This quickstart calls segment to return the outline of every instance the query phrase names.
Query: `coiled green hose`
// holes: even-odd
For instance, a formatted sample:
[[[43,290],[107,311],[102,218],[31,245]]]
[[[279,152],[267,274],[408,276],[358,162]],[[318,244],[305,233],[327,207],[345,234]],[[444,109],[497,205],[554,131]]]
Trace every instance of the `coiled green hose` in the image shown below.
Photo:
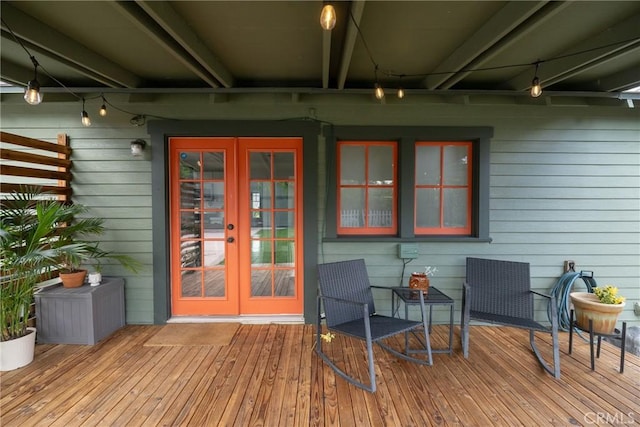
[[[569,312],[570,302],[569,294],[573,291],[574,282],[579,278],[583,281],[588,292],[593,292],[593,288],[597,287],[597,285],[592,272],[584,271],[577,272],[569,271],[562,275],[552,289],[551,294],[555,296],[557,307],[559,329],[565,331],[569,330],[570,322]],[[549,321],[551,321],[551,308],[549,305],[547,309]]]

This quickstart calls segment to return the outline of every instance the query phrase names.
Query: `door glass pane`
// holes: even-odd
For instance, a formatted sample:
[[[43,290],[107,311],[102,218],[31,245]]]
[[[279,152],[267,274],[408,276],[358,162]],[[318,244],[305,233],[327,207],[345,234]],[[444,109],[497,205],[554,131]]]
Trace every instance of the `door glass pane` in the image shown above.
[[[185,268],[189,268],[200,267],[202,258],[201,253],[201,242],[197,240],[189,240],[185,241],[182,241],[180,249],[181,253],[181,267]]]
[[[416,227],[440,227],[440,193],[438,189],[416,189]]]
[[[183,297],[200,297],[202,292],[201,290],[202,276],[202,272],[199,270],[184,270],[181,274],[181,285],[180,283],[181,295]]]
[[[204,271],[204,296],[209,297],[224,297],[226,289],[225,282],[225,269],[208,269]]]
[[[182,182],[180,185],[180,209],[193,209],[199,207],[200,193],[199,184],[192,182]]]
[[[203,155],[204,164],[203,167],[203,179],[210,180],[220,180],[224,179],[224,152],[204,152]]]
[[[250,201],[252,209],[268,209],[272,207],[271,182],[255,182],[255,181],[251,183],[251,197]]]
[[[368,180],[370,185],[389,185],[393,184],[393,148],[390,146],[374,146],[369,146]]]
[[[271,179],[271,153],[261,152],[250,152],[250,179]]]
[[[444,212],[444,227],[465,227],[467,219],[467,211],[468,207],[467,200],[467,193],[466,189],[445,189],[443,194],[444,200],[444,204],[443,208]]]
[[[295,171],[294,164],[294,153],[274,153],[274,179],[293,179]]]
[[[340,192],[340,198],[341,214],[340,223],[342,227],[364,227],[365,197],[365,193],[363,188],[343,188]]]
[[[277,269],[274,274],[275,284],[275,296],[288,296],[290,297],[295,296],[295,270],[291,269]]]
[[[468,181],[467,173],[468,169],[467,164],[468,159],[467,152],[468,151],[466,146],[444,146],[444,185],[467,185],[467,179]]]
[[[180,216],[181,218],[181,238],[201,238],[200,221],[200,214],[195,212],[187,211],[185,212],[181,212]]]
[[[286,212],[275,212],[276,237],[281,238],[290,238],[294,237],[295,231],[294,227],[295,223],[295,213],[292,211],[288,211]]]
[[[416,148],[416,158],[415,162],[416,176],[416,185],[439,185],[441,173],[440,168],[440,146],[432,146],[418,145]]]
[[[268,238],[272,237],[272,216],[271,212],[260,211],[252,212],[252,224],[251,233],[252,237],[257,238]]]
[[[215,233],[217,235],[212,234],[206,237],[219,237],[219,240],[204,240],[204,267],[219,266],[224,265],[225,261],[225,250],[224,231],[220,230]]]
[[[203,182],[203,197],[204,201],[203,206],[204,209],[224,209],[224,182]]]
[[[270,240],[265,240],[251,239],[251,264],[260,266],[269,265],[273,263],[272,257],[273,253],[273,242]]]
[[[275,243],[276,250],[275,263],[278,267],[293,266],[295,250],[294,249],[294,242],[291,240],[276,240]]]
[[[370,188],[368,191],[369,196],[368,225],[371,227],[392,227],[392,204],[393,190],[390,188]]]
[[[200,159],[200,152],[180,152],[180,179],[199,179],[200,177],[201,164]]]
[[[251,297],[270,297],[273,295],[272,286],[272,269],[256,269],[252,268],[251,273]]]
[[[276,200],[275,209],[294,209],[294,183],[290,182],[275,182],[275,194]]]
[[[365,184],[365,147],[360,145],[342,145],[340,149],[340,171],[341,185],[361,185]]]

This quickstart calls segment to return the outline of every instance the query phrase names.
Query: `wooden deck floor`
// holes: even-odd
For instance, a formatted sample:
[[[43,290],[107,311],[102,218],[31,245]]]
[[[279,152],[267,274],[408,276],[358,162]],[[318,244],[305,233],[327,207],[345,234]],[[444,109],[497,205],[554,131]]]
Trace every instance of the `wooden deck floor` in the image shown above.
[[[310,425],[377,426],[397,426],[460,425],[464,426],[629,425],[640,423],[640,357],[627,354],[624,374],[618,373],[619,349],[608,343],[603,343],[603,352],[594,372],[590,371],[588,344],[579,339],[574,342],[574,354],[567,355],[568,333],[561,333],[562,378],[557,380],[542,371],[529,350],[527,333],[516,329],[474,326],[471,330],[470,359],[462,358],[457,328],[453,355],[435,354],[432,367],[420,366],[398,360],[378,347],[375,351],[377,357],[378,393],[372,394],[358,389],[336,376],[313,352],[313,327],[308,325],[241,325],[230,346],[214,347],[151,347],[142,345],[159,330],[160,326],[127,326],[95,346],[61,345],[38,345],[35,362],[25,368],[1,374],[0,425],[5,426],[212,426],[223,425],[306,426]],[[364,376],[364,352],[360,342],[339,338],[328,345],[336,358],[346,364],[359,366]],[[448,335],[446,326],[435,326],[432,336],[433,345],[443,345]]]

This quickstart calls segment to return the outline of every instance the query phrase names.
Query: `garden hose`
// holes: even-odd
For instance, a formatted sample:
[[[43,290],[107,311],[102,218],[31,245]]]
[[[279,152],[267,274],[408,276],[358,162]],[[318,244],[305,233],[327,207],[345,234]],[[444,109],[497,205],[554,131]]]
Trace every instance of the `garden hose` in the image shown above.
[[[580,278],[586,286],[587,292],[593,292],[593,288],[597,287],[596,281],[593,277],[593,272],[585,271],[576,272],[574,271],[569,271],[562,275],[552,289],[551,294],[555,296],[557,307],[559,329],[565,331],[569,330],[570,322],[569,314],[570,300],[569,295],[572,290],[575,281]],[[549,305],[547,309],[549,321],[551,319],[551,306]]]

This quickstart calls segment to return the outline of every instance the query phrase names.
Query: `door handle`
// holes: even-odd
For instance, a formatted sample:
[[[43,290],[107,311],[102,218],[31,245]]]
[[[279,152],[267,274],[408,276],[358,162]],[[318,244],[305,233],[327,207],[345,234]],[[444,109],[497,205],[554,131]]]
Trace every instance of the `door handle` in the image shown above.
[[[234,237],[228,237],[227,240],[228,243],[233,243],[235,241]]]

